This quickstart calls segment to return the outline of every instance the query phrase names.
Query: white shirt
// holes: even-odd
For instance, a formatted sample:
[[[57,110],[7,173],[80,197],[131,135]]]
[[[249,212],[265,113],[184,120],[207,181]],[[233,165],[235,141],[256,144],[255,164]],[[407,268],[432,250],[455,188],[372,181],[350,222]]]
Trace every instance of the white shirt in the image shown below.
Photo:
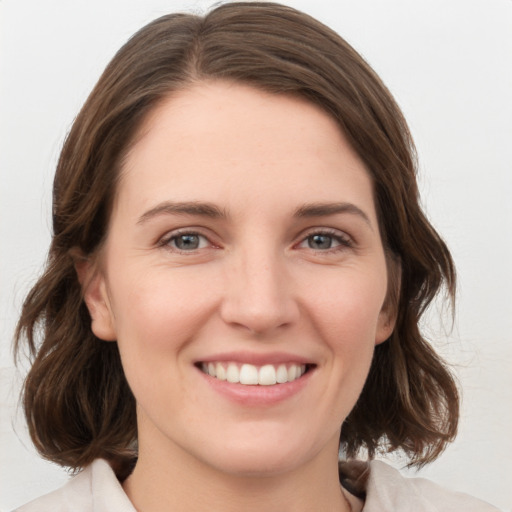
[[[366,487],[366,500],[362,512],[499,512],[498,508],[465,494],[451,491],[422,478],[405,478],[395,469],[381,461],[371,461],[370,472]],[[98,459],[62,487],[19,508],[15,512],[137,512],[128,498],[110,466],[106,461]]]

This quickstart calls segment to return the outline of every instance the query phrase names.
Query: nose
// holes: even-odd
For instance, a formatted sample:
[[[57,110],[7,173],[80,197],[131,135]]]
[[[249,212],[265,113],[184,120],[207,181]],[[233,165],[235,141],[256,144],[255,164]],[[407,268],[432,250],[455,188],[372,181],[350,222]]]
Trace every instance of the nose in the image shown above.
[[[227,268],[226,285],[221,308],[221,316],[226,323],[245,330],[253,334],[264,335],[294,324],[299,319],[299,306],[293,291],[294,283],[287,271],[285,257],[261,251],[250,254],[246,253],[233,258],[232,264]]]

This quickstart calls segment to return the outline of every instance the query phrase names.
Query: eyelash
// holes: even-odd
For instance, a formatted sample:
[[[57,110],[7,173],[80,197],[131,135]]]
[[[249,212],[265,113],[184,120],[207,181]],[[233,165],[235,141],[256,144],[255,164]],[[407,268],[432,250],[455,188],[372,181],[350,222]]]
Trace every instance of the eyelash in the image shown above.
[[[195,236],[201,239],[207,240],[209,246],[214,245],[207,236],[197,231],[189,229],[183,229],[181,230],[174,231],[163,237],[158,243],[159,246],[167,249],[173,252],[177,252],[181,254],[194,254],[198,250],[203,249],[200,247],[196,249],[186,250],[181,249],[177,247],[171,247],[171,243],[181,237],[186,236]]]
[[[313,229],[302,238],[298,245],[308,243],[308,240],[315,236],[322,236],[329,237],[333,241],[339,243],[335,247],[331,247],[324,249],[315,249],[310,247],[306,247],[318,253],[327,254],[353,248],[354,246],[354,242],[351,237],[344,233],[334,229],[320,228],[322,229]]]
[[[299,247],[315,236],[323,236],[328,237],[339,245],[323,249],[315,249],[311,247],[303,247],[319,253],[328,254],[333,252],[337,252],[352,248],[354,247],[354,242],[349,236],[337,230],[324,228],[322,229],[312,230],[301,238],[300,242],[293,247]],[[193,236],[206,240],[209,246],[215,246],[206,235],[192,229],[183,229],[174,231],[165,236],[158,242],[158,246],[182,254],[194,254],[199,250],[206,248],[200,247],[188,250],[181,249],[175,246],[172,248],[171,243],[183,236]]]

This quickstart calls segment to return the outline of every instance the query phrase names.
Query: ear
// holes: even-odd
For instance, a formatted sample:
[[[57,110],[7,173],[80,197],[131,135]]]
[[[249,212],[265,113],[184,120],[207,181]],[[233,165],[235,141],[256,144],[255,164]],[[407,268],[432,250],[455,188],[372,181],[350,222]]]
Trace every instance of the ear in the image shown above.
[[[75,259],[75,267],[82,290],[83,296],[91,318],[91,328],[96,337],[105,341],[117,341],[117,336],[115,326],[115,321],[111,306],[111,302],[105,277],[95,262],[92,262],[90,258],[82,257]]]
[[[377,345],[386,341],[391,335],[394,329],[396,321],[396,314],[390,315],[388,311],[384,307],[379,314],[375,339],[375,344]]]
[[[391,336],[396,324],[400,299],[401,281],[401,263],[397,255],[387,254],[386,259],[388,278],[388,287],[386,297],[378,318],[375,342],[376,345],[384,342]]]

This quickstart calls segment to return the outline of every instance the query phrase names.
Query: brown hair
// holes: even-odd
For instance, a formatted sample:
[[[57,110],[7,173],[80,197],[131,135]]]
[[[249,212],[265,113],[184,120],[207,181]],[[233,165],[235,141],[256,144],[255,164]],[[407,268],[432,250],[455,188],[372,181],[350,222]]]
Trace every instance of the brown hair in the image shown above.
[[[372,69],[341,37],[317,21],[289,7],[273,3],[240,3],[224,4],[202,17],[188,14],[172,14],[157,19],[136,33],[119,51],[104,72],[75,121],[63,147],[57,167],[53,195],[53,235],[46,271],[26,298],[15,336],[18,352],[25,337],[34,360],[24,386],[24,406],[32,438],[42,456],[76,470],[100,456],[120,465],[133,456],[136,430],[135,402],[125,379],[116,343],[101,342],[91,332],[90,319],[74,267],[74,253],[93,255],[105,237],[117,178],[124,158],[145,117],[169,93],[204,80],[217,79],[242,82],[273,93],[301,95],[333,116],[372,176],[380,227],[389,262],[392,301],[397,309],[397,324],[390,339],[377,346],[368,378],[358,402],[343,425],[340,446],[350,458],[365,448],[372,457],[379,450],[403,450],[413,465],[432,461],[456,434],[459,401],[454,379],[419,330],[419,319],[444,282],[453,300],[456,276],[449,251],[420,209],[415,172],[415,153],[409,130],[395,101]]]

